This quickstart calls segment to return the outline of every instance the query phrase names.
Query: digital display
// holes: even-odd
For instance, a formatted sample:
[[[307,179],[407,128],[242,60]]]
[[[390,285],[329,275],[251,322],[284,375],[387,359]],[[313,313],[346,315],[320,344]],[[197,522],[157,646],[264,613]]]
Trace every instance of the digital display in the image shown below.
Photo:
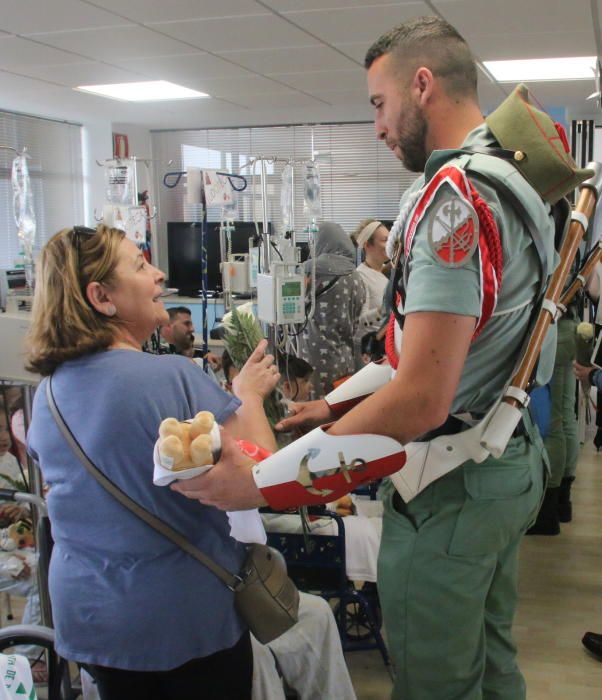
[[[294,282],[285,282],[282,286],[282,297],[301,297],[301,282],[296,281]]]

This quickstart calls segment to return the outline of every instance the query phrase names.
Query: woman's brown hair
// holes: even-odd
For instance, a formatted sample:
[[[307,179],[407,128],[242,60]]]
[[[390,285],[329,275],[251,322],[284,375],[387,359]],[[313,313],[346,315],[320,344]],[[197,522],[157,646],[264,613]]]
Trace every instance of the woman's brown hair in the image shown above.
[[[95,231],[79,227],[61,230],[50,239],[43,248],[36,269],[36,282],[31,326],[28,338],[28,370],[47,377],[62,363],[89,353],[107,349],[114,340],[116,321],[96,311],[87,300],[86,289],[90,282],[110,283],[115,277],[119,246],[125,235],[121,230],[99,225]]]

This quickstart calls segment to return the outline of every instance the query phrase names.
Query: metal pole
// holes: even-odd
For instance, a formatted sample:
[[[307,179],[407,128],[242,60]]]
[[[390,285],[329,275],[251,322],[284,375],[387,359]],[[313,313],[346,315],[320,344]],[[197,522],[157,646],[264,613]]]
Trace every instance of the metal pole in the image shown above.
[[[201,260],[202,266],[201,271],[202,275],[201,279],[202,293],[202,330],[203,344],[202,348],[203,356],[203,370],[208,373],[208,363],[207,359],[208,347],[208,322],[207,318],[208,310],[207,306],[208,288],[207,254],[208,216],[204,183],[201,190]]]
[[[272,273],[270,244],[271,240],[268,222],[267,180],[266,165],[266,159],[261,158],[261,182],[262,204],[263,229],[262,236],[263,257],[262,268],[262,272],[267,274]],[[276,347],[276,325],[274,324],[269,326],[267,330],[268,348],[269,352],[275,355]]]
[[[261,184],[262,206],[262,218],[263,222],[262,241],[263,256],[262,265],[262,272],[269,273],[271,268],[270,241],[270,235],[268,227],[268,213],[267,190],[266,163],[265,159],[261,157]]]
[[[43,484],[41,474],[39,469],[27,453],[27,465],[30,488],[31,492],[39,497],[43,497]],[[23,385],[24,409],[23,407],[24,423],[24,427],[27,434],[31,420],[32,412],[32,385]]]
[[[295,166],[291,163],[292,170],[291,197],[292,201],[291,206],[291,227],[292,231],[291,236],[291,242],[294,249],[296,246],[296,242],[295,221],[294,217],[295,193],[295,188],[294,184],[295,180]]]
[[[226,234],[222,220],[220,223],[219,233],[220,255],[220,270],[222,277],[224,312],[226,313],[231,310],[232,302],[232,295],[229,288],[228,275],[224,273],[224,266],[230,262],[227,253],[226,238]]]
[[[50,554],[47,547],[46,534],[40,526],[40,519],[45,516],[45,505],[43,499],[43,483],[40,469],[27,453],[27,464],[29,480],[29,489],[33,495],[30,499],[24,498],[19,500],[32,502],[36,507],[31,508],[33,530],[36,535],[36,547],[40,562],[37,572],[41,619],[43,625],[52,627],[52,614],[48,586],[48,569]],[[23,410],[25,430],[27,434],[31,422],[33,389],[32,385],[23,385],[24,406]]]
[[[133,183],[134,187],[133,200],[133,206],[138,206],[139,202],[138,197],[138,181],[137,166],[137,162],[135,158],[132,158],[131,161],[133,169]]]

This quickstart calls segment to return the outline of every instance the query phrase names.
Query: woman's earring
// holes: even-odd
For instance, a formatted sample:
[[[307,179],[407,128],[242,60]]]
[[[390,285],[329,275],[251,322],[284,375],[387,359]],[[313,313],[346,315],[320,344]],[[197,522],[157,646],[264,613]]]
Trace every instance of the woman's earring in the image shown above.
[[[106,311],[106,315],[110,317],[112,317],[116,315],[116,308],[113,304],[109,304],[107,307]]]

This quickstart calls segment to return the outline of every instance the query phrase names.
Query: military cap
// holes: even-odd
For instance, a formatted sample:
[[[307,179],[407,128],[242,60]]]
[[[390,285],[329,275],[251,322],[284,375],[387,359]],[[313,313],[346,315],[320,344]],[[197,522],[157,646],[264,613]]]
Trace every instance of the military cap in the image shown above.
[[[553,121],[549,115],[534,106],[530,98],[529,90],[524,84],[520,84],[501,105],[486,118],[487,125],[502,148],[514,151],[514,162],[523,175],[543,199],[553,204],[565,196],[582,182],[593,176],[593,171],[589,169],[579,168],[571,156],[569,145],[563,127]]]

